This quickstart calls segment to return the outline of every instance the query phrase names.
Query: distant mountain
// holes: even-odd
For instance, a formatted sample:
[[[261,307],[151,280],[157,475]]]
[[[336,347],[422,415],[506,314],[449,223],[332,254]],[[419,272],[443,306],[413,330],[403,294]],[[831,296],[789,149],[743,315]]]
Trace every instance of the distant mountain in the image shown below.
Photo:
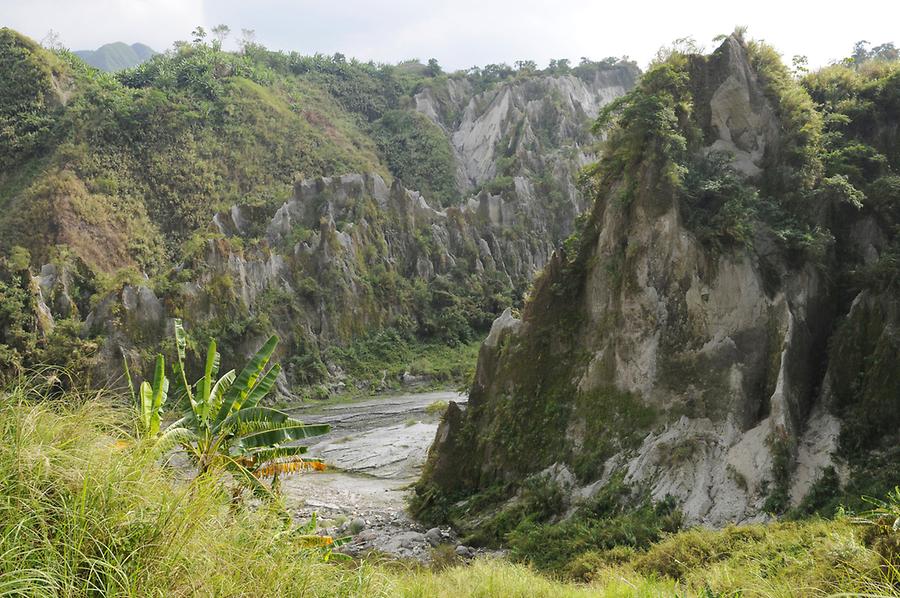
[[[150,59],[156,52],[145,44],[136,43],[129,46],[121,41],[101,46],[96,50],[83,50],[74,52],[88,64],[105,71],[118,71],[136,66]]]

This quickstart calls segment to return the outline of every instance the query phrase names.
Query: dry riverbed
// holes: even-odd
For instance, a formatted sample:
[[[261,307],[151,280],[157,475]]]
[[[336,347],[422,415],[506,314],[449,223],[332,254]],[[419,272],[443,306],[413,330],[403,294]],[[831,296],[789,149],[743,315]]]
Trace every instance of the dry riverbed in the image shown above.
[[[341,549],[350,554],[360,554],[373,550],[405,558],[429,560],[432,547],[439,544],[455,544],[456,539],[449,529],[426,529],[408,517],[406,506],[411,486],[418,478],[429,447],[433,441],[443,406],[450,401],[465,403],[468,397],[457,393],[444,391],[415,394],[404,394],[326,406],[308,405],[290,411],[306,423],[329,423],[333,428],[328,435],[316,438],[309,451],[309,455],[324,459],[330,468],[325,472],[318,472],[289,477],[283,481],[282,488],[289,509],[299,521],[306,521],[316,512],[324,532],[337,536],[351,536],[353,540]],[[463,556],[469,556],[463,546],[458,552]]]

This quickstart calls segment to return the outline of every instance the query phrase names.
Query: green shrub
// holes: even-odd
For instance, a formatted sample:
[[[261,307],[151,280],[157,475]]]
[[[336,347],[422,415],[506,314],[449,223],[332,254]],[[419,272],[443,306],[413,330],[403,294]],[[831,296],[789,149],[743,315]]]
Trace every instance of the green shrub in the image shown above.
[[[697,159],[692,167],[686,173],[682,193],[683,208],[682,213],[686,226],[693,230],[701,241],[715,249],[745,246],[750,246],[758,214],[758,192],[730,167],[731,157],[711,152],[706,158]]]
[[[37,351],[39,338],[33,297],[19,275],[11,275],[5,280],[0,276],[0,376],[22,372],[31,357]]]
[[[480,188],[493,195],[499,195],[508,196],[513,193],[515,187],[513,177],[501,175],[494,178],[484,183]]]
[[[629,496],[631,490],[617,478],[612,481],[589,503],[581,506],[574,516],[560,523],[553,524],[541,523],[539,517],[528,516],[508,534],[507,538],[511,556],[515,559],[526,561],[539,569],[559,574],[580,569],[576,562],[584,559],[585,554],[625,547],[642,550],[661,538],[663,534],[677,531],[681,524],[681,516],[671,498],[655,504],[648,500]]]
[[[797,507],[791,511],[791,517],[801,517],[816,514],[827,517],[833,517],[837,512],[840,505],[839,501],[841,486],[837,472],[832,465],[823,470],[818,478],[812,485]]]
[[[849,521],[814,521],[802,523],[778,523],[765,525],[732,526],[721,530],[695,529],[670,536],[635,557],[632,562],[634,569],[643,575],[676,579],[684,587],[701,589],[707,588],[718,595],[730,596],[747,592],[749,587],[764,595],[781,595],[802,586],[806,595],[826,595],[859,586],[872,576],[878,579],[877,556],[858,539]]]
[[[769,444],[772,455],[772,472],[766,500],[762,508],[767,512],[774,514],[781,514],[788,508],[790,501],[790,485],[792,457],[790,446],[786,438],[771,438]]]
[[[434,416],[438,416],[442,415],[446,410],[448,406],[448,401],[434,401],[425,407],[426,414]]]
[[[460,193],[456,186],[456,164],[448,138],[438,126],[433,123],[424,115],[406,110],[391,110],[373,124],[374,136],[392,174],[401,180],[406,187],[421,192],[430,202],[445,206],[458,203],[460,199]]]

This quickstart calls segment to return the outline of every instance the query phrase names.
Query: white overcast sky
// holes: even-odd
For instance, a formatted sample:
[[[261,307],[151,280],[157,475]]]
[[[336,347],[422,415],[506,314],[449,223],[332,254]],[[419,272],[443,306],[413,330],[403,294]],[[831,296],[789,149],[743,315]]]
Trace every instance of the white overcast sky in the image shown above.
[[[661,45],[689,35],[710,50],[714,36],[732,31],[735,25],[748,25],[750,37],[770,42],[789,60],[794,54],[804,54],[815,67],[848,55],[854,42],[865,39],[876,44],[891,41],[900,45],[900,0],[837,2],[833,0],[654,1],[518,0],[455,0],[451,2],[411,0],[0,0],[0,26],[12,27],[40,41],[52,29],[59,34],[60,42],[71,49],[92,49],[110,41],[143,42],[160,51],[169,48],[174,41],[188,39],[195,25],[212,26],[224,22],[236,33],[242,28],[255,29],[257,41],[272,49],[295,50],[304,53],[343,53],[349,57],[391,63],[410,58],[437,58],[446,70],[530,58],[543,67],[551,58],[605,57],[627,55],[644,67]]]

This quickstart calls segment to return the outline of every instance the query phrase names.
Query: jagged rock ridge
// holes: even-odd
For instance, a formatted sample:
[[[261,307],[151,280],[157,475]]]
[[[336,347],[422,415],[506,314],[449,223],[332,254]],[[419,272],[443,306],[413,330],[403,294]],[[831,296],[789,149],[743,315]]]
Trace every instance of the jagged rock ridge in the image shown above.
[[[595,231],[575,259],[560,252],[553,255],[519,321],[505,312],[483,345],[467,411],[451,408],[438,433],[419,492],[424,507],[437,493],[454,499],[517,481],[552,466],[574,470],[589,496],[618,472],[634,485],[649,487],[653,498],[676,497],[688,522],[717,525],[761,518],[773,493],[786,493],[795,505],[833,460],[843,422],[836,416],[834,390],[859,374],[843,371],[842,355],[832,353],[826,370],[826,349],[841,303],[834,298],[833,281],[811,260],[799,262],[781,247],[771,229],[757,228],[751,246],[714,251],[685,225],[685,207],[660,171],[659,162],[649,159],[637,169],[629,201],[621,199],[628,182],[609,183],[592,211],[590,229]],[[732,36],[710,57],[690,57],[686,68],[693,96],[693,115],[701,137],[693,151],[700,156],[727,150],[733,170],[755,184],[785,156],[785,126],[741,39]],[[886,326],[875,345],[894,345],[897,299],[863,290],[853,302],[847,318],[875,319]],[[840,211],[856,229],[870,231],[848,236],[858,254],[873,260],[885,249],[886,228],[865,212]],[[859,337],[846,324],[832,340],[832,347]],[[822,205],[819,217],[823,225],[838,215]],[[882,373],[887,389],[898,384]]]
[[[621,65],[597,71],[587,80],[571,75],[548,76],[500,86],[496,89],[478,94],[473,94],[472,83],[465,79],[449,79],[445,94],[439,94],[432,88],[427,88],[414,97],[415,107],[444,129],[451,138],[458,165],[458,183],[461,189],[470,190],[498,176],[497,156],[504,153],[520,159],[523,167],[535,171],[547,168],[556,171],[568,153],[575,153],[582,165],[589,160],[590,142],[586,127],[603,106],[633,88],[638,74],[637,68]],[[549,145],[555,151],[534,151],[542,145]]]
[[[301,343],[338,344],[395,322],[399,318],[416,316],[383,282],[396,276],[429,284],[440,276],[448,281],[473,273],[503,288],[526,285],[547,262],[555,246],[542,226],[543,207],[525,180],[520,179],[513,194],[506,198],[483,191],[460,206],[436,210],[419,193],[404,188],[397,180],[389,187],[381,176],[373,173],[299,180],[292,198],[268,217],[256,210],[237,206],[216,215],[213,221],[219,236],[206,241],[198,254],[189,258],[182,267],[196,274],[159,299],[147,286],[126,286],[87,314],[87,329],[105,337],[103,368],[112,380],[118,376],[119,350],[137,356],[136,349],[163,339],[174,310],[195,326],[214,318],[251,318],[274,309],[285,317],[271,320],[272,329],[283,339],[283,358],[302,350]],[[41,311],[63,318],[79,313],[68,293],[71,275],[48,265],[38,277]],[[234,348],[225,343],[223,349],[237,355],[250,351],[269,331],[249,329]],[[279,389],[290,396],[290,385],[285,378]],[[262,238],[254,244],[246,244],[243,239]],[[288,377],[293,367],[286,365]]]

